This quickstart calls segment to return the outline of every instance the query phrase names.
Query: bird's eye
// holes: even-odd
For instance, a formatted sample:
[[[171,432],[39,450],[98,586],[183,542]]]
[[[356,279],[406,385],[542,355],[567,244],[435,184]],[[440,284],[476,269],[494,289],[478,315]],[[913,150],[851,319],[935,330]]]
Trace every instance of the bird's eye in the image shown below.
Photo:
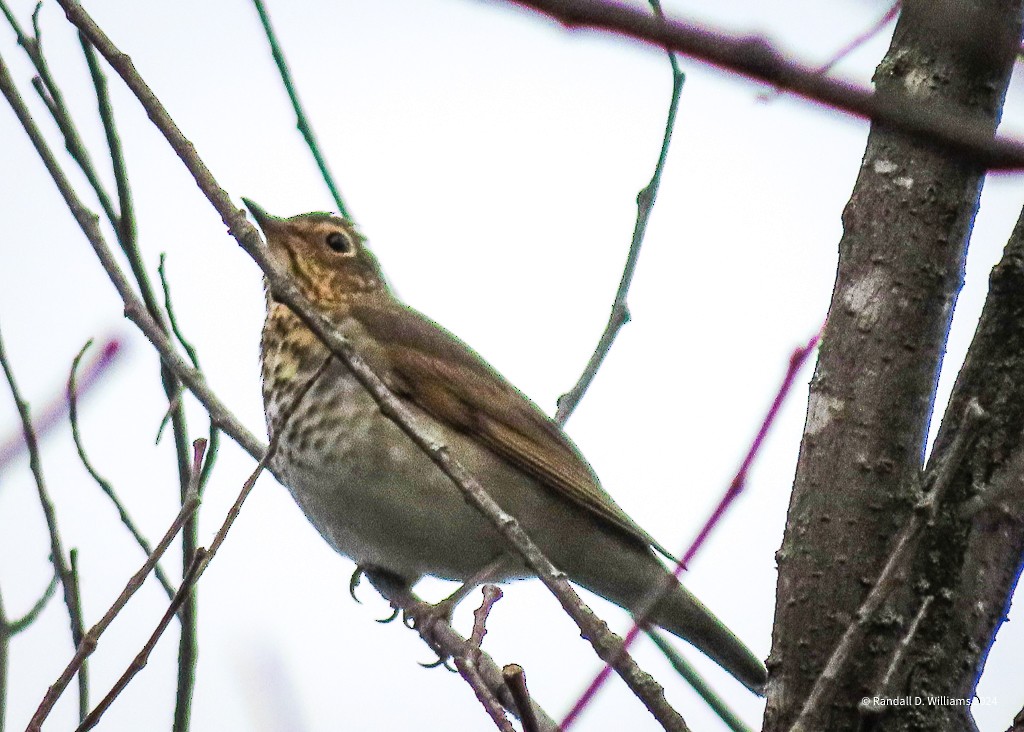
[[[325,237],[326,244],[334,251],[340,253],[348,253],[351,248],[350,240],[343,234],[339,232],[332,232]]]

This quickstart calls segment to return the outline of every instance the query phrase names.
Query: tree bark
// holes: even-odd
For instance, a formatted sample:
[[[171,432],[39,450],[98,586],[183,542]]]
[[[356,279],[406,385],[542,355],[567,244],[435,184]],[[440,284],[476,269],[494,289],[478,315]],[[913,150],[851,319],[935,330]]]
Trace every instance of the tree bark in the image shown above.
[[[870,133],[859,176],[843,216],[844,231],[832,303],[809,396],[808,412],[784,539],[778,555],[779,575],[765,730],[786,730],[793,724],[811,690],[889,556],[893,537],[909,518],[920,495],[923,456],[937,380],[956,298],[962,285],[967,242],[977,210],[984,170],[977,164],[942,147],[919,141],[875,123]],[[889,50],[874,77],[878,95],[910,99],[971,116],[996,128],[1020,36],[1021,0],[932,1],[906,1]],[[894,652],[927,597],[932,597],[920,636],[930,635],[934,615],[948,617],[954,605],[930,586],[906,582],[869,622],[868,629],[817,720],[822,730],[856,729],[869,720],[871,728],[907,728],[918,708],[893,708],[866,721],[858,706],[863,697],[876,695]],[[963,687],[948,677],[939,686],[950,696]],[[940,728],[962,728],[964,710],[960,708],[955,724],[944,718]],[[918,687],[916,674],[904,683],[900,674],[899,693]],[[921,640],[911,637],[905,658],[911,659]]]

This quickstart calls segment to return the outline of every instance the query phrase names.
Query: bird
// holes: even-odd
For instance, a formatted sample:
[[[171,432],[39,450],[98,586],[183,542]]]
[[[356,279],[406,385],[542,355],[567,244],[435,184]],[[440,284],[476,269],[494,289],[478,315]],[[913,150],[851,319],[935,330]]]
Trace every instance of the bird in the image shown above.
[[[667,570],[657,555],[673,556],[627,514],[601,485],[592,467],[560,426],[460,339],[397,298],[363,235],[349,219],[318,211],[284,218],[271,215],[250,199],[242,199],[263,233],[270,258],[292,281],[318,312],[350,343],[387,387],[412,412],[423,432],[465,467],[570,580],[690,643],[755,693],[762,693],[768,675],[763,662]],[[531,572],[488,520],[467,502],[452,481],[386,416],[344,363],[336,357],[287,305],[277,301],[267,286],[267,310],[260,345],[263,399],[270,442],[277,445],[269,465],[328,544],[362,569],[386,572],[411,586],[425,575],[474,584],[530,577]]]

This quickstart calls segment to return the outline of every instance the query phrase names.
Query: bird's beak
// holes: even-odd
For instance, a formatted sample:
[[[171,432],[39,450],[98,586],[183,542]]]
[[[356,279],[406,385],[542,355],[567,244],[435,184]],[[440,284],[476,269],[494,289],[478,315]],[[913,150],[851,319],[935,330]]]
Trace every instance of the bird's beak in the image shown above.
[[[243,197],[242,200],[263,232],[267,234],[280,223],[280,219],[268,213],[260,206],[250,199]]]

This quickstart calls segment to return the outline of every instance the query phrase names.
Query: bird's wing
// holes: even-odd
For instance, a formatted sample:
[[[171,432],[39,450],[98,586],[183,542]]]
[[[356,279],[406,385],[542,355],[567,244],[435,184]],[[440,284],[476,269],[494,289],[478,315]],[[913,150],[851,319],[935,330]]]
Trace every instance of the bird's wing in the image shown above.
[[[496,454],[547,487],[672,559],[670,554],[624,512],[601,486],[590,466],[558,425],[460,340],[411,308],[371,304],[351,306],[351,313],[373,340],[384,343],[386,358],[376,359],[380,375],[397,395],[412,402],[439,421],[478,440]]]

